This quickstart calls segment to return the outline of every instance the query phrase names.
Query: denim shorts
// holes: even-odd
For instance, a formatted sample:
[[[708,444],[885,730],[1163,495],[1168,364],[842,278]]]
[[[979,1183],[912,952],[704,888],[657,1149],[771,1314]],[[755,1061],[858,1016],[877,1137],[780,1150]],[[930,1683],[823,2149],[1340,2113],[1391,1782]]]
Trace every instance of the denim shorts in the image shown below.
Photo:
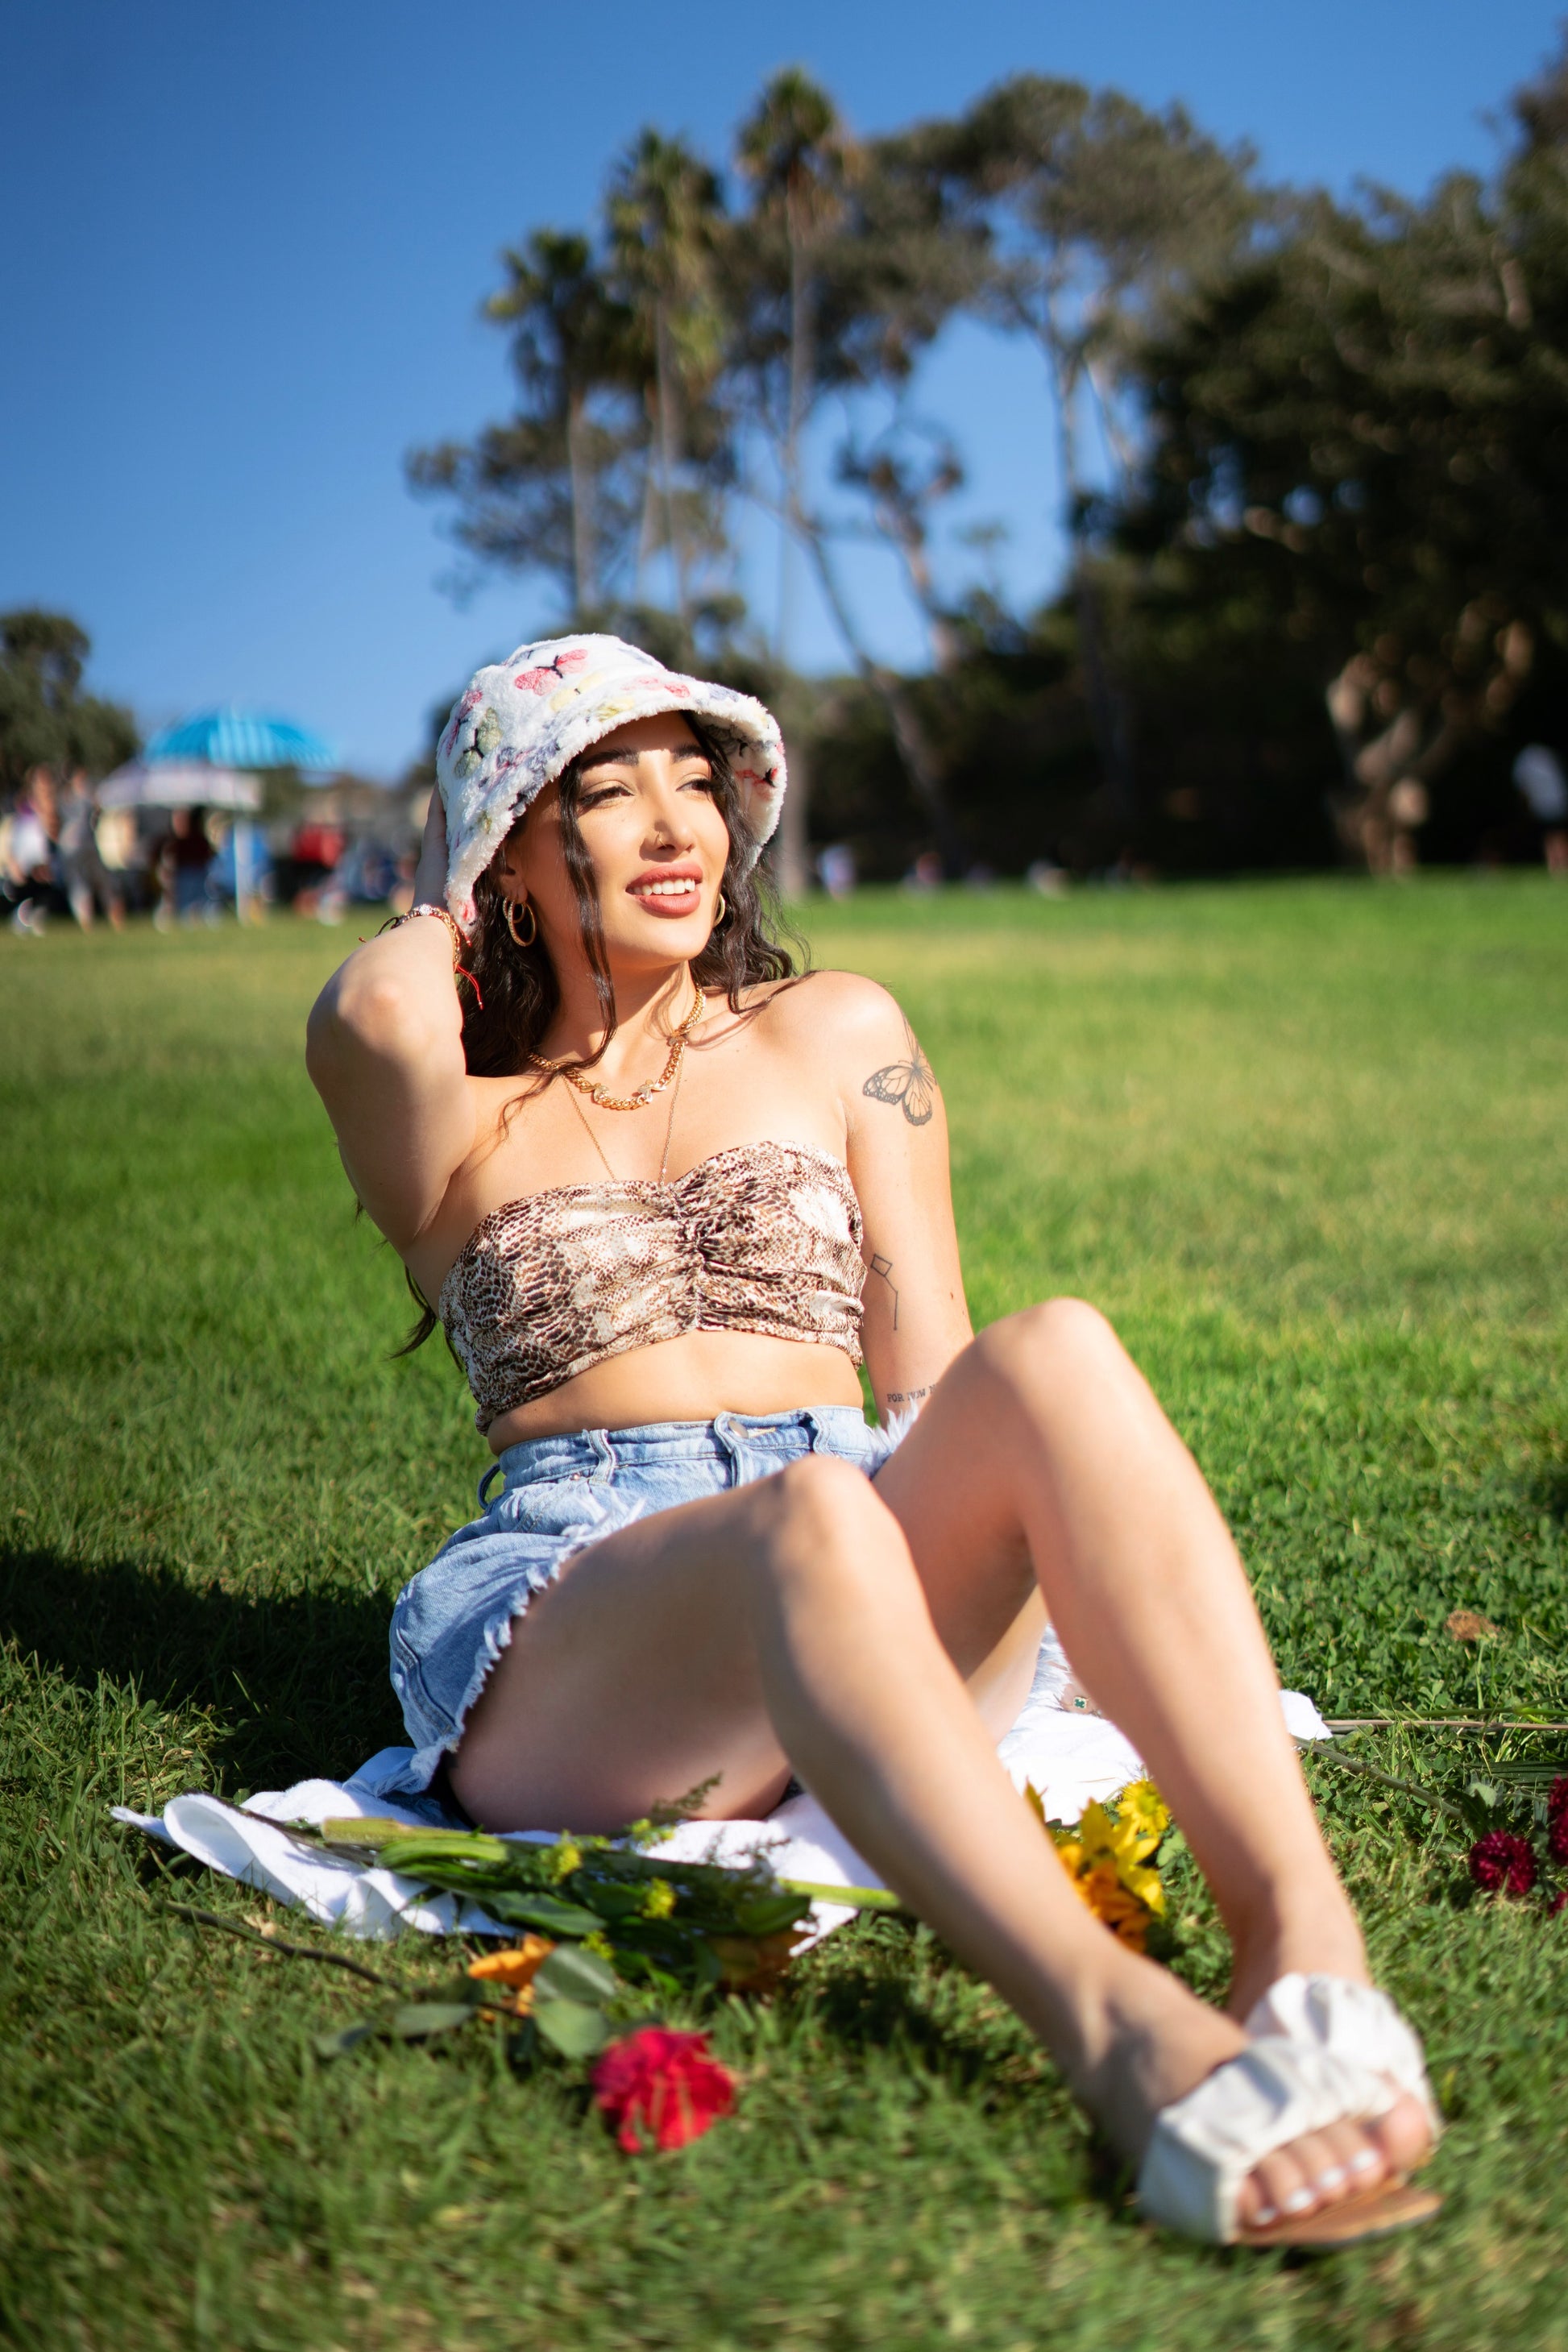
[[[902,1433],[870,1426],[857,1407],[832,1405],[765,1415],[722,1413],[711,1422],[662,1423],[611,1432],[592,1430],[519,1443],[502,1452],[479,1480],[480,1517],[457,1530],[397,1597],[390,1627],[391,1675],[415,1752],[384,1793],[421,1794],[459,1741],[467,1716],[520,1616],[575,1556],[626,1526],[685,1503],[758,1480],[814,1452],[855,1463],[874,1477]]]

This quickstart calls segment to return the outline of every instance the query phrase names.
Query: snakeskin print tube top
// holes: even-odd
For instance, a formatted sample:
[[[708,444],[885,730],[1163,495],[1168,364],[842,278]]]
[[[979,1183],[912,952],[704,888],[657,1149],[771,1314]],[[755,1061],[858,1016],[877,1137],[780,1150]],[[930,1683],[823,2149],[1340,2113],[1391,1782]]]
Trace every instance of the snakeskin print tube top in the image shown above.
[[[736,1331],[841,1348],[859,1364],[862,1218],[847,1170],[830,1155],[809,1148],[768,1141],[721,1150],[670,1182],[631,1181],[555,1188],[504,1205],[484,1217],[446,1276],[437,1307],[449,1341],[468,1377],[479,1429],[620,1352],[695,1331]]]

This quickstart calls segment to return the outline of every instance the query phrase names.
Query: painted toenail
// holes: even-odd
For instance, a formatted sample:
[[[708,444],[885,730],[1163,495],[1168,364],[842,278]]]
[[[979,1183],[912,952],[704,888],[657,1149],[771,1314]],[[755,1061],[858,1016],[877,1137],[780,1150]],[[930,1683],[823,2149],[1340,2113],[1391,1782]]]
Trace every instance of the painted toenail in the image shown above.
[[[1356,2153],[1350,2160],[1349,2168],[1353,2173],[1364,2173],[1376,2168],[1380,2160],[1376,2153],[1370,2148],[1363,2148]]]
[[[1254,2227],[1268,2227],[1279,2218],[1278,2210],[1270,2205],[1265,2205],[1258,2208],[1254,2217]]]
[[[1331,2193],[1342,2187],[1350,2176],[1345,2166],[1333,2166],[1318,2176],[1317,2185],[1320,2190],[1326,2193]]]
[[[1310,2188],[1301,2188],[1289,2195],[1284,2200],[1282,2210],[1287,2214],[1300,2214],[1311,2209],[1317,2201],[1315,2193]]]

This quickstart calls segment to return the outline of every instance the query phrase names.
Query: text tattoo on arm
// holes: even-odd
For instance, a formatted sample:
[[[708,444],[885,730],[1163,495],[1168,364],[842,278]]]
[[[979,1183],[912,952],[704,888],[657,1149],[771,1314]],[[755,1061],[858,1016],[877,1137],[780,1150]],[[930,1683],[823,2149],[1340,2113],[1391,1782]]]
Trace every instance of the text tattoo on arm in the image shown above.
[[[910,1059],[889,1064],[873,1072],[863,1084],[863,1096],[900,1108],[908,1122],[921,1127],[931,1118],[935,1099],[934,1076],[906,1018],[905,1029],[910,1049]]]

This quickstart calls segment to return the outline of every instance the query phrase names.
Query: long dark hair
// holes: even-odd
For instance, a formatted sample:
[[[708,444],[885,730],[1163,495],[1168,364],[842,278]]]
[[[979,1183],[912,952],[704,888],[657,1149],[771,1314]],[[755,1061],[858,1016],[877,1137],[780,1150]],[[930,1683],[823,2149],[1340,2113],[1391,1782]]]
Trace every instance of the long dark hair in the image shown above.
[[[551,1082],[551,1076],[530,1068],[560,1005],[560,986],[542,934],[520,950],[506,922],[504,897],[489,867],[474,885],[478,926],[466,949],[463,962],[478,986],[460,985],[466,1063],[470,1075],[529,1079],[503,1117]],[[689,969],[703,990],[721,989],[731,1011],[740,1012],[742,992],[753,984],[793,978],[805,967],[805,954],[784,945],[774,932],[780,919],[775,896],[756,863],[756,844],[725,751],[710,727],[688,712],[689,730],[711,768],[709,790],[727,825],[729,846],[721,887],[727,912]],[[560,823],[565,866],[575,893],[582,936],[605,1025],[604,1044],[574,1067],[589,1067],[600,1060],[616,1029],[615,995],[605,954],[596,883],[578,821],[583,772],[595,758],[592,745],[564,770],[559,781]],[[420,1347],[437,1328],[438,1318],[410,1274],[405,1275],[421,1317],[398,1355]],[[528,820],[525,814],[508,837],[513,840]]]

